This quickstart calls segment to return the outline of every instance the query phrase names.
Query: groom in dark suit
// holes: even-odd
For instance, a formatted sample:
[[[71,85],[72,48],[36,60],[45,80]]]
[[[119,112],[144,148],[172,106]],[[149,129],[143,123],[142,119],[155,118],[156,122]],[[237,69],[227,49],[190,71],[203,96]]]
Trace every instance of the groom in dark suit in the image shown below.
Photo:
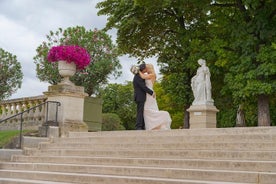
[[[134,94],[134,99],[137,105],[136,124],[135,128],[137,129],[135,130],[144,130],[145,128],[144,116],[143,115],[144,110],[144,106],[146,99],[146,93],[151,94],[149,95],[154,95],[154,92],[146,86],[145,81],[145,79],[142,79],[139,74],[139,72],[134,76],[133,80]],[[144,63],[139,66],[139,70],[143,73],[147,72],[146,71],[146,63],[145,65]]]

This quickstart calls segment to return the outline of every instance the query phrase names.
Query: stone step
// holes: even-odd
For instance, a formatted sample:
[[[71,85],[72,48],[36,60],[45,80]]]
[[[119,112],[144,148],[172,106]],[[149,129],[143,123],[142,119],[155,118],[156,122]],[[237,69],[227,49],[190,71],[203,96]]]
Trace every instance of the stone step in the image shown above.
[[[252,127],[246,128],[204,129],[157,131],[124,131],[102,132],[90,132],[88,133],[70,132],[69,137],[59,138],[51,138],[49,142],[44,142],[39,144],[38,148],[32,148],[24,147],[23,155],[16,155],[12,156],[12,162],[4,162],[0,163],[0,182],[10,182],[7,180],[17,180],[18,184],[26,182],[33,183],[61,182],[69,184],[73,183],[114,184],[135,184],[183,184],[190,183],[213,184],[248,183],[272,184],[276,184],[276,127]]]
[[[123,149],[119,150],[105,149],[100,150],[78,149],[59,149],[39,150],[29,148],[31,149],[25,149],[24,152],[25,155],[40,156],[90,156],[113,157],[142,158],[163,158],[178,159],[182,158],[187,159],[219,159],[230,160],[228,159],[237,160],[253,160],[272,161],[276,161],[276,151],[252,151],[218,150],[170,150],[164,149],[166,150],[158,149],[160,150],[148,149],[144,150],[140,149],[135,150]]]
[[[37,137],[23,136],[23,147],[36,148],[38,147],[39,143],[44,142],[49,142],[50,140],[49,138],[45,137]]]
[[[271,181],[275,178],[275,174],[272,174],[264,172],[260,173],[256,172],[244,172],[208,170],[193,170],[181,169],[177,170],[173,169],[148,168],[147,173],[145,169],[140,170],[137,168],[127,169],[129,168],[123,168],[117,169],[117,171],[122,174],[118,175],[106,174],[111,171],[109,171],[104,174],[100,174],[102,170],[108,169],[103,167],[102,169],[96,171],[91,173],[61,172],[63,171],[55,172],[39,171],[7,170],[0,170],[0,177],[4,178],[18,178],[38,180],[44,180],[66,182],[83,184],[86,183],[110,183],[115,184],[128,183],[138,183],[149,184],[160,183],[164,184],[177,183],[185,183],[185,181],[191,182],[193,180],[198,181],[199,178],[201,183],[206,183],[203,181],[207,181],[210,183],[223,183],[227,182],[242,183],[263,183],[262,180],[267,181]],[[84,167],[76,167],[76,172],[80,168]],[[156,175],[160,176],[162,177],[156,177]]]
[[[63,183],[65,182],[56,182],[48,181],[36,180],[22,179],[6,178],[0,178],[0,184],[74,184],[72,183],[67,183],[69,182]]]
[[[120,157],[116,158],[112,157],[94,157],[72,156],[50,156],[46,157],[40,156],[34,156],[30,157],[26,156],[13,156],[13,161],[17,162],[30,163],[58,163],[62,164],[99,165],[127,166],[153,167],[160,167],[165,168],[169,167],[174,168],[197,169],[213,169],[222,170],[245,171],[253,171],[276,172],[276,161],[258,161],[250,160],[252,161],[240,160],[221,160],[199,159],[184,159],[150,158],[128,158]],[[2,166],[3,168],[10,169],[13,165],[11,164],[17,165],[14,163],[3,163]]]
[[[122,176],[122,177],[107,175],[90,175],[90,180],[92,181],[79,181],[73,180],[75,181],[74,183],[72,179],[70,182],[66,182],[66,184],[71,184],[75,183],[82,184],[92,184],[90,183],[97,184],[110,184],[108,183],[117,184],[127,183],[130,184],[142,184],[140,183],[147,184],[253,184],[248,182],[244,183],[230,182],[226,182],[218,181],[220,182],[212,181],[192,180],[184,179],[186,180],[168,179],[151,178],[143,177],[144,178],[138,177],[126,177]],[[65,184],[64,182],[57,182],[41,180],[16,179],[10,178],[1,178],[0,176],[0,184],[35,184]]]
[[[149,134],[152,136],[161,136],[159,135],[168,136],[173,136],[180,135],[184,136],[199,135],[235,135],[256,134],[276,134],[276,127],[270,127],[246,127],[216,128],[212,128],[204,129],[206,128],[192,129],[175,129],[171,131],[165,130],[167,131],[138,131],[134,130],[122,131],[112,131],[90,132],[69,132],[69,137],[73,137],[77,138],[84,137],[100,137],[113,136],[111,137],[120,136],[146,136]]]
[[[20,149],[0,149],[0,162],[3,161],[10,161],[11,159],[11,155],[22,155],[23,153],[24,152]]]
[[[246,143],[276,143],[276,134],[261,134],[227,135],[195,135],[191,136],[185,135],[179,135],[165,136],[161,135],[151,136],[151,133],[146,136],[114,136],[100,137],[94,136],[96,137],[90,137],[92,136],[87,137],[71,138],[73,137],[65,138],[53,139],[52,142],[67,144],[68,143],[83,143],[100,144],[98,143],[105,144],[120,144],[124,143],[129,144],[140,144],[145,143],[150,144],[150,143],[154,144],[167,143],[167,144],[172,143],[206,143],[215,142],[213,143],[222,142],[222,143],[226,142],[231,143],[229,142],[237,143],[241,142]]]
[[[83,143],[68,143],[66,144],[58,142],[56,143],[40,143],[39,145],[39,149],[43,150],[44,149],[55,149],[57,148],[62,149],[66,149],[70,148],[75,149],[86,149],[95,150],[99,149],[108,148],[113,150],[124,149],[166,149],[170,150],[189,149],[201,149],[218,150],[218,149],[229,150],[272,150],[276,151],[276,142],[272,143],[247,143],[241,142],[243,143],[223,142],[208,142],[204,143],[200,142],[200,143],[196,142],[192,143],[155,143],[157,144],[149,143],[144,142],[146,143],[133,144],[122,142],[118,144],[112,144],[108,143],[104,144],[95,143],[97,144],[85,142]]]
[[[151,180],[144,180],[145,184],[180,184],[178,183],[185,184],[253,184],[251,183],[245,183],[227,182],[213,182],[215,181],[210,182],[206,181],[188,180],[181,180],[181,182],[175,181],[170,181],[170,182],[162,180],[153,181]],[[4,178],[0,178],[0,184],[72,184],[74,183],[70,183],[66,182],[67,183],[60,182],[56,182],[37,180],[26,180],[20,179]],[[98,183],[93,182],[93,184],[109,184],[107,181],[108,180],[108,181],[112,180],[113,179],[106,179],[102,182],[96,182]],[[131,183],[128,181],[128,183],[132,184],[141,184],[141,180],[132,180]],[[112,184],[113,184],[112,181],[109,183]]]
[[[67,158],[75,159],[79,162],[73,162],[69,160],[63,160],[57,157],[53,158],[46,159],[46,158],[41,157],[32,159],[30,163],[34,164],[51,163],[67,164],[94,165],[103,165],[124,166],[128,166],[151,167],[160,167],[165,168],[170,167],[174,168],[197,169],[212,169],[242,171],[255,171],[276,172],[276,162],[260,161],[246,161],[224,160],[212,160],[190,159],[180,159],[176,160],[164,159],[148,159],[132,158],[128,159],[118,158],[117,159],[111,158],[102,158],[98,157],[94,158],[89,158],[89,162],[87,158],[82,158],[76,159],[76,157],[71,157]],[[10,169],[14,167],[20,166],[22,163],[17,163],[19,164],[13,163],[4,163],[1,168]],[[37,163],[36,160],[42,161]],[[23,164],[28,164],[29,163],[23,163]]]

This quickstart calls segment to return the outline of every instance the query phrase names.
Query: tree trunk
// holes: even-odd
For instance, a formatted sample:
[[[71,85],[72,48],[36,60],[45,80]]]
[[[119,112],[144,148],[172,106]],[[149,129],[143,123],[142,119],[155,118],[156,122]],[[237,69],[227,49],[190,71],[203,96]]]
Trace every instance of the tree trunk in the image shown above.
[[[258,126],[270,126],[270,120],[269,103],[269,97],[266,95],[259,95],[258,98]]]
[[[189,121],[190,117],[189,114],[190,113],[186,110],[190,107],[186,105],[184,108],[184,129],[189,129],[190,126]]]

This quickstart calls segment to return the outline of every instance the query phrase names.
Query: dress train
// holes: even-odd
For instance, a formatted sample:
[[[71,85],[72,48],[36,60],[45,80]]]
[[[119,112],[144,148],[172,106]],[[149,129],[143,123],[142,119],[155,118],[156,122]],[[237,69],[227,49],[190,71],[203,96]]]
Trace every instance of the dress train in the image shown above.
[[[148,94],[147,93],[146,100],[144,107],[144,116],[145,126],[146,130],[167,130],[171,129],[170,126],[172,121],[169,113],[166,111],[159,110],[157,103],[156,98],[154,98],[150,95]],[[146,86],[151,89],[153,89],[153,85],[151,80],[146,80]]]

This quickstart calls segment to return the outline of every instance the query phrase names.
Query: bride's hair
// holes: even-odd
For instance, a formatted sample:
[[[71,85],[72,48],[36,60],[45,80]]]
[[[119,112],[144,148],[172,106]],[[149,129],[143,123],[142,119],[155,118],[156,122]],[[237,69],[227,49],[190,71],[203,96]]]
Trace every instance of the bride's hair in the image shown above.
[[[154,68],[152,64],[146,64],[148,73],[152,73],[155,74]]]
[[[155,81],[156,80],[156,76],[153,65],[151,64],[146,64],[147,73],[145,74],[140,71],[139,73],[140,73],[141,78],[146,79],[150,79]]]

